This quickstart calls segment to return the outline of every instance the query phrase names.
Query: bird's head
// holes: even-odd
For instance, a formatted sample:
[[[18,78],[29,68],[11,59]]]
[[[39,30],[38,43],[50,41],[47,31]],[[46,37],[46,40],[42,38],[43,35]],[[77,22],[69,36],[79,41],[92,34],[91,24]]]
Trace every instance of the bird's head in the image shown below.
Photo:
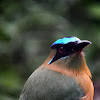
[[[56,53],[53,57],[49,62],[48,64],[50,65],[51,64],[54,62],[58,61],[59,59],[59,61],[67,58],[67,59],[71,58],[69,57],[74,54],[79,52],[79,55],[83,50],[84,48],[90,44],[91,44],[91,42],[86,40],[80,40],[79,38],[75,37],[71,36],[73,37],[65,37],[57,40],[51,45],[51,49],[55,50],[54,49],[56,50]]]

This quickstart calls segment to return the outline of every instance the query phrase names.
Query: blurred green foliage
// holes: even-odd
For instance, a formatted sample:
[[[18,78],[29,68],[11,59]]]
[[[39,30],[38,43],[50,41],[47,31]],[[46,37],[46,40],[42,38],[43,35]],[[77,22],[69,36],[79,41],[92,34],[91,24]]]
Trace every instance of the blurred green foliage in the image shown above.
[[[22,89],[25,82],[29,76],[36,68],[42,64],[48,55],[50,51],[50,45],[57,39],[62,37],[71,36],[76,36],[80,38],[81,39],[86,39],[91,41],[93,43],[89,47],[85,49],[86,59],[87,59],[87,63],[93,75],[94,87],[96,82],[100,79],[100,3],[99,1],[83,0],[19,0],[0,0],[0,100],[18,100],[20,94]]]

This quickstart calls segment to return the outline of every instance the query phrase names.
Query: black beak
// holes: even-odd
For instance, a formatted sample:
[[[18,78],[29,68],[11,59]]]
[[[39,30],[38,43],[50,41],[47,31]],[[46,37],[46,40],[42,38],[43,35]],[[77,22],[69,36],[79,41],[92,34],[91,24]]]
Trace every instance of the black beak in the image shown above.
[[[78,45],[79,50],[82,50],[90,44],[93,44],[91,42],[86,40],[83,40],[79,42]]]

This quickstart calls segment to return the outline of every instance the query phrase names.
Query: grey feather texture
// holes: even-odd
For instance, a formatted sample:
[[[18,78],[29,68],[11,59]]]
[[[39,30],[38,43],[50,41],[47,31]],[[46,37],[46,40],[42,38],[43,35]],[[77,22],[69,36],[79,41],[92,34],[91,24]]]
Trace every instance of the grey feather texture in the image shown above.
[[[34,71],[27,81],[24,86],[24,88],[21,95],[19,100],[80,100],[78,99],[84,96],[84,94],[79,85],[77,85],[74,79],[66,76],[60,73],[44,68],[39,68],[35,71]]]

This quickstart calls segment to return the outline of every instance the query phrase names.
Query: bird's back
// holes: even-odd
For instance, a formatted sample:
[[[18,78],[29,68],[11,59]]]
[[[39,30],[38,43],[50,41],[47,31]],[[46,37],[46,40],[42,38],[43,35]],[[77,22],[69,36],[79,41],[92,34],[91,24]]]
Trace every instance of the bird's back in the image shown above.
[[[39,68],[34,72],[33,72],[31,76],[29,78],[24,86],[24,88],[21,95],[19,100],[80,100],[78,99],[84,96],[84,94],[82,90],[79,85],[78,85],[74,79],[75,78],[67,77],[67,76],[62,74],[58,72],[53,71],[45,68]]]

